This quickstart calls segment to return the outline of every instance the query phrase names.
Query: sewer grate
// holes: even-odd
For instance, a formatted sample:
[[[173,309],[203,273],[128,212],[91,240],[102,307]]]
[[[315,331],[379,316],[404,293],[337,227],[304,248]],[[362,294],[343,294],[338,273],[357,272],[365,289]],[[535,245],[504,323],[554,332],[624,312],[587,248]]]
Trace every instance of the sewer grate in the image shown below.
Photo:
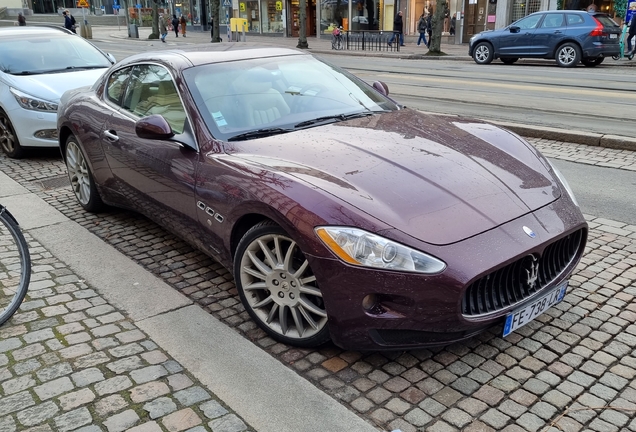
[[[42,180],[32,182],[40,186],[44,190],[56,189],[58,188],[67,187],[71,184],[68,176],[65,175],[61,176],[53,177]]]

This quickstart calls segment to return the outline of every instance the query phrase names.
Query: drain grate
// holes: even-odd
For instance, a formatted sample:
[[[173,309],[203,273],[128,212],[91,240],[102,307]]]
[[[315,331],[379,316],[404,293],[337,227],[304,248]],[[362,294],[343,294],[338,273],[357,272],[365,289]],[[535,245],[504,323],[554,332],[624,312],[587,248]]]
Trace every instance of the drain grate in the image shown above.
[[[32,182],[40,186],[44,190],[48,190],[60,188],[64,187],[68,187],[70,184],[69,176],[63,175],[61,176],[53,177],[42,180]]]

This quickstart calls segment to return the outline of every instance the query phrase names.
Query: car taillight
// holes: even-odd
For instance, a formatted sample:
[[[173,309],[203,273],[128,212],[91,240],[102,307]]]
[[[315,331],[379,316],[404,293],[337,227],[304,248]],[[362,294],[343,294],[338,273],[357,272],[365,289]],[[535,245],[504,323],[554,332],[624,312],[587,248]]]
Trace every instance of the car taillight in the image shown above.
[[[596,28],[590,33],[590,36],[604,36],[605,34],[603,30],[604,30],[604,27],[602,23],[594,17],[592,17],[597,24]]]

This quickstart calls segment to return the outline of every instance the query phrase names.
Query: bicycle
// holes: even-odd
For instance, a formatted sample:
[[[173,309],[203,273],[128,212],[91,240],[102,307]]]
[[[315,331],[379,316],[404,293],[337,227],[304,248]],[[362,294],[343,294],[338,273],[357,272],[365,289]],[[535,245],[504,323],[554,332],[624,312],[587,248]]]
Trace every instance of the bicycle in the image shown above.
[[[636,51],[636,47],[634,47],[634,50],[628,54],[625,53],[625,48],[627,35],[628,25],[624,23],[623,27],[622,32],[620,36],[619,43],[620,54],[612,56],[613,60],[618,60],[625,57],[629,60],[633,59]]]
[[[344,43],[343,39],[342,30],[341,28],[335,28],[332,33],[332,49],[337,50],[343,50],[344,48]]]
[[[27,242],[16,220],[4,206],[0,205],[0,325],[10,319],[20,306],[26,295],[31,275],[31,261]]]

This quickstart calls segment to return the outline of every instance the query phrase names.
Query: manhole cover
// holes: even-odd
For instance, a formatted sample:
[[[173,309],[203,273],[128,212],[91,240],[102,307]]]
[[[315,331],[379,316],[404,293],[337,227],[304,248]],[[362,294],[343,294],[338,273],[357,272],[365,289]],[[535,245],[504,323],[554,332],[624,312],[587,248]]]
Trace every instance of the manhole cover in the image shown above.
[[[35,181],[34,183],[40,186],[43,190],[58,189],[56,188],[67,187],[71,184],[70,183],[68,176],[65,175],[61,176],[53,177],[42,180]]]

